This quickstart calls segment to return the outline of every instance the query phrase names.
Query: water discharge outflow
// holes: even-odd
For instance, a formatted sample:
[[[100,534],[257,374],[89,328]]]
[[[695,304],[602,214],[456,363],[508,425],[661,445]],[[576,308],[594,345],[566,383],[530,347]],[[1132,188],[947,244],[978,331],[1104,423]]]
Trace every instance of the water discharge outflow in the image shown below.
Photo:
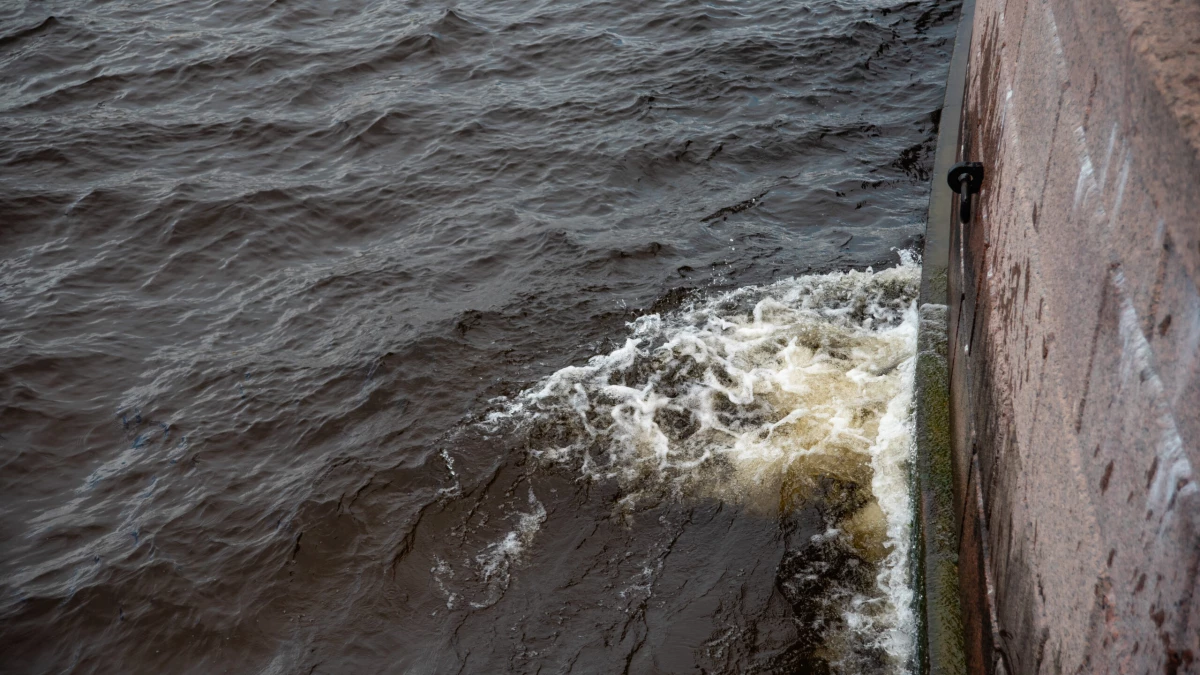
[[[214,673],[719,673],[890,672],[906,650],[903,519],[904,390],[916,267],[882,270],[921,239],[959,0],[574,2],[389,0],[132,3],[50,0],[0,5],[0,327],[0,638],[6,670],[28,672]]]
[[[614,481],[622,487],[618,516],[635,519],[641,500],[716,498],[735,502],[786,523],[791,511],[816,503],[827,524],[825,531],[789,548],[779,574],[779,587],[794,605],[817,650],[849,672],[871,663],[885,671],[906,668],[913,649],[915,628],[909,572],[911,501],[908,476],[911,451],[910,409],[917,330],[916,299],[920,268],[911,254],[903,253],[901,264],[893,268],[795,277],[766,286],[745,288],[707,299],[672,314],[643,316],[630,324],[630,336],[622,347],[579,366],[566,367],[501,405],[485,422],[490,433],[519,433],[539,467],[576,471],[581,481]],[[532,515],[523,515],[519,529],[480,556],[488,578],[533,540],[540,506],[531,492]]]

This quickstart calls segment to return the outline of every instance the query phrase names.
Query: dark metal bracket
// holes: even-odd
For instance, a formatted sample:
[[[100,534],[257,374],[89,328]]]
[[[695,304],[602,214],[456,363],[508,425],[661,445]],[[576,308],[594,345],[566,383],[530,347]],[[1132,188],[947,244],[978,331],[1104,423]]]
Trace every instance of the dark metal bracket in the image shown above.
[[[951,167],[947,174],[947,181],[951,189],[960,195],[960,205],[959,214],[961,223],[965,224],[970,222],[971,214],[971,195],[978,193],[984,178],[984,168],[981,162],[961,162]]]

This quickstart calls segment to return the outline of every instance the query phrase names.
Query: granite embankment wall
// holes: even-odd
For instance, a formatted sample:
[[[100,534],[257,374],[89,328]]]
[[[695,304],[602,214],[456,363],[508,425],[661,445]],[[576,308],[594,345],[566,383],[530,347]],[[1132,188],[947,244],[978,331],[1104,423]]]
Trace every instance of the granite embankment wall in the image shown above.
[[[970,672],[1047,673],[1200,673],[1200,451],[1200,26],[1200,1],[1180,0],[976,0],[957,157],[983,163],[987,173],[971,224],[951,226],[948,268],[948,310],[953,490],[966,660]]]

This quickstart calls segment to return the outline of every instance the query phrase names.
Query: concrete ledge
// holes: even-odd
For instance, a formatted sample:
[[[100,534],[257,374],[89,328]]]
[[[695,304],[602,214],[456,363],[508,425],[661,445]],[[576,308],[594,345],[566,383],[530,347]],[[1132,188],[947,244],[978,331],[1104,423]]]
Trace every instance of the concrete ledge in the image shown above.
[[[953,444],[950,383],[948,287],[954,212],[952,194],[944,179],[960,152],[960,130],[975,0],[966,0],[962,6],[959,28],[949,70],[935,158],[925,241],[920,299],[920,319],[914,395],[916,456],[914,464],[914,482],[917,498],[916,521],[916,577],[921,634],[919,644],[917,672],[953,675],[966,672],[963,614],[960,606],[959,521],[955,507],[957,491]]]

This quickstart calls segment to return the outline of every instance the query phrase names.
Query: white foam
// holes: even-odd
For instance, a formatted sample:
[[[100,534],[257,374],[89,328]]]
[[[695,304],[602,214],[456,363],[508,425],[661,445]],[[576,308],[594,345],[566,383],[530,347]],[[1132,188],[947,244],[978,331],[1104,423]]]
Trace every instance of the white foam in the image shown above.
[[[455,578],[455,573],[452,567],[444,560],[437,556],[434,556],[434,565],[430,571],[439,590],[446,598],[446,605],[447,609],[452,610],[456,609],[461,596],[456,592],[452,591],[447,584],[447,579],[452,580]]]
[[[579,366],[566,367],[501,406],[486,422],[493,430],[511,424],[554,440],[530,451],[540,462],[577,469],[581,480],[619,481],[626,493],[621,505],[632,513],[644,495],[711,496],[774,507],[804,498],[822,477],[832,477],[871,491],[866,504],[831,531],[853,543],[879,570],[875,593],[857,596],[848,606],[842,621],[860,644],[884,648],[901,668],[912,653],[915,624],[908,570],[911,505],[907,468],[912,451],[910,411],[917,331],[916,297],[921,269],[912,256],[904,253],[894,268],[796,277],[767,286],[744,288],[705,300],[672,314],[643,316],[630,324],[631,334],[622,347]],[[504,565],[525,545],[517,532],[486,553],[485,571]]]
[[[530,512],[518,514],[517,527],[499,540],[488,545],[475,559],[480,578],[487,590],[483,600],[470,603],[475,608],[488,607],[495,603],[508,587],[511,577],[510,571],[512,567],[533,542],[547,516],[545,508],[536,497],[531,487],[528,494],[528,503],[531,508]]]

